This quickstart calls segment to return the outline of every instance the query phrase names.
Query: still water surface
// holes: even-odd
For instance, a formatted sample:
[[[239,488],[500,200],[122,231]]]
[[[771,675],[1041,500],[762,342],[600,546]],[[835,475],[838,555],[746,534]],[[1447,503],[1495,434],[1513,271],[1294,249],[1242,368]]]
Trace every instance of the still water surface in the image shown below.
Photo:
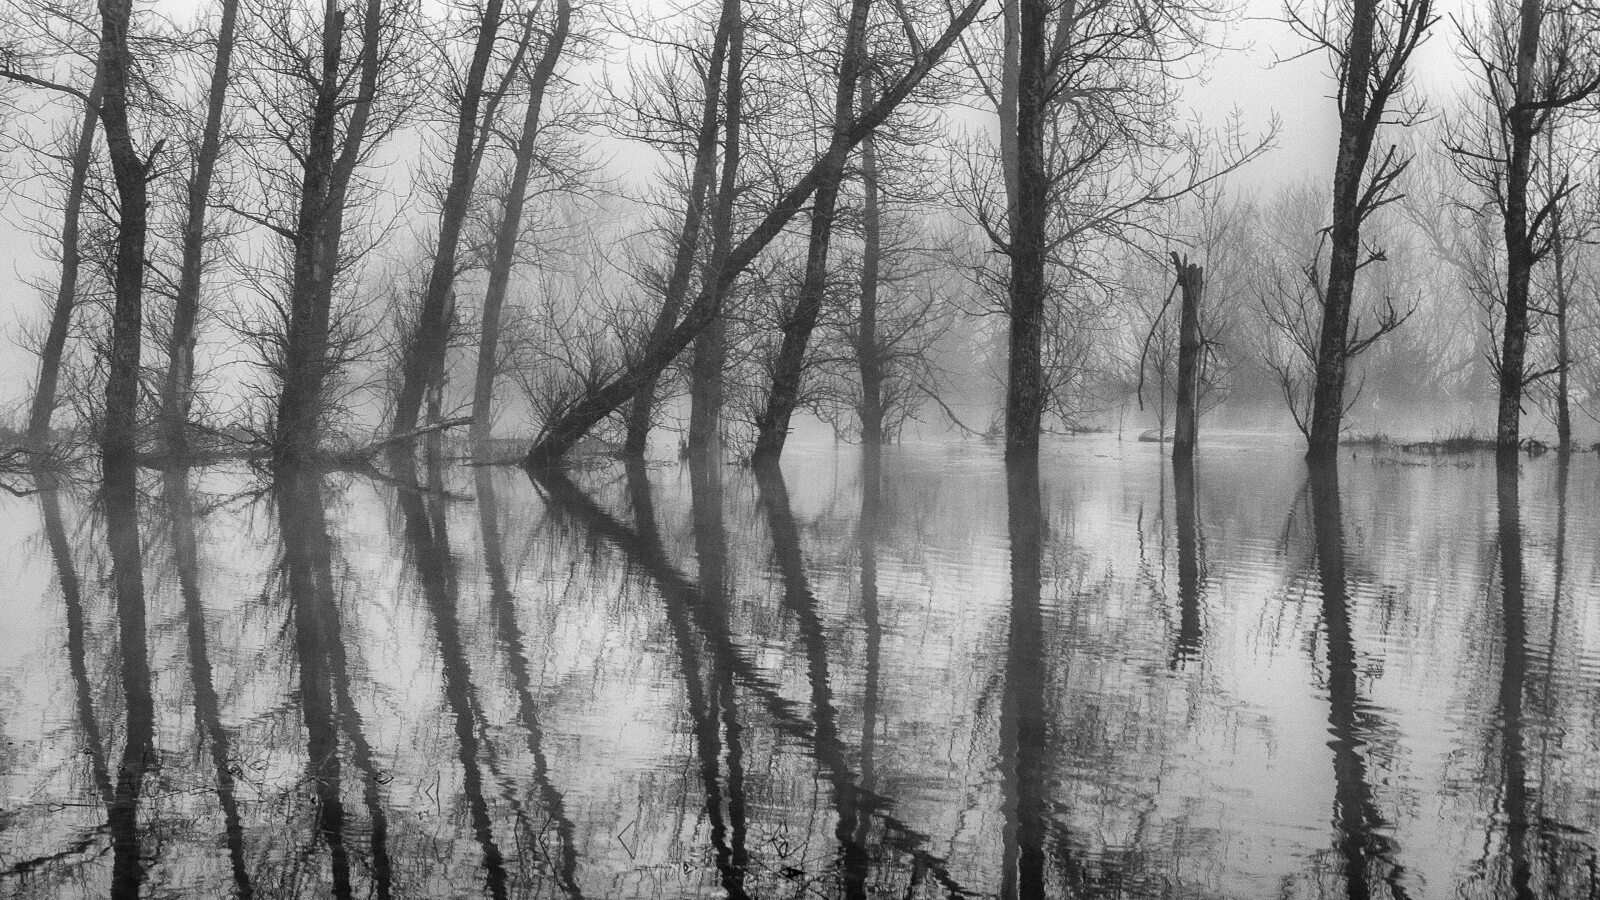
[[[243,467],[145,475],[135,496],[69,483],[0,502],[0,565],[7,574],[0,648],[0,895],[214,897],[1591,897],[1600,892],[1600,536],[1595,456],[1525,461],[1519,478],[1498,478],[1489,460],[1346,454],[1335,480],[1309,476],[1292,445],[1243,439],[1208,444],[1194,472],[1175,471],[1154,446],[1087,437],[1056,445],[1035,471],[1007,470],[990,448],[958,444],[884,450],[877,479],[857,447],[795,447],[778,478],[736,467],[617,463],[538,483],[515,470],[446,466],[390,479],[338,473],[266,484]]]

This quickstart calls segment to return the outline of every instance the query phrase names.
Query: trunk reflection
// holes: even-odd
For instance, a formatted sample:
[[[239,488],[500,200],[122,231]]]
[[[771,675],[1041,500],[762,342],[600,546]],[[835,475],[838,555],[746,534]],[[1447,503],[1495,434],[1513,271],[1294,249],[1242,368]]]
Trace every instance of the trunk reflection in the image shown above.
[[[1384,724],[1362,694],[1346,567],[1346,548],[1337,469],[1331,465],[1313,467],[1310,479],[1317,571],[1321,597],[1320,616],[1326,648],[1326,688],[1328,696],[1329,745],[1334,754],[1336,843],[1347,893],[1352,900],[1373,896],[1373,879],[1387,887],[1391,897],[1402,898],[1408,896],[1402,882],[1403,870],[1396,859],[1398,848],[1388,833],[1391,827],[1377,805],[1370,782],[1367,749]]]

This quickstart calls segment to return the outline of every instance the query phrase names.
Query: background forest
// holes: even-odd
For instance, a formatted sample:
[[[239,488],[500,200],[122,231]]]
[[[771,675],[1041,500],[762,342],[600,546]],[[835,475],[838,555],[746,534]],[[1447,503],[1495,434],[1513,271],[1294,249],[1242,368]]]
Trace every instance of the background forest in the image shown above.
[[[850,0],[728,0],[630,5],[622,0],[207,0],[198,4],[9,0],[0,11],[0,174],[19,356],[5,394],[11,445],[60,450],[97,440],[107,454],[257,453],[284,463],[367,450],[455,426],[486,454],[558,458],[576,445],[633,451],[723,439],[741,457],[777,457],[790,431],[808,424],[869,443],[951,429],[1025,446],[1049,431],[1172,428],[1175,409],[1193,402],[1211,427],[1300,428],[1315,449],[1357,434],[1588,445],[1600,407],[1598,10],[1570,0],[1485,0],[1443,9],[1426,0],[1300,0],[1265,12],[1216,0]],[[1298,96],[1282,80],[1308,80],[1335,129],[1325,167],[1297,177],[1307,135],[1288,132],[1262,99]]]

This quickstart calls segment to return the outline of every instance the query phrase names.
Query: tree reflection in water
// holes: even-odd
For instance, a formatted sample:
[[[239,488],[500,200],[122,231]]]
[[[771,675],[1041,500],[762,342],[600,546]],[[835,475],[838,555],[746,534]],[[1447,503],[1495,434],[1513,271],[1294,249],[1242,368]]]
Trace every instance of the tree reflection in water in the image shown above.
[[[1362,695],[1360,666],[1355,641],[1347,571],[1343,519],[1337,466],[1331,463],[1313,467],[1310,478],[1317,573],[1321,599],[1320,619],[1326,648],[1325,673],[1328,706],[1329,746],[1333,749],[1335,788],[1334,825],[1347,896],[1355,900],[1372,896],[1374,879],[1386,886],[1392,897],[1408,897],[1403,880],[1404,871],[1398,861],[1398,848],[1390,834],[1392,827],[1379,808],[1370,780],[1371,768],[1367,750],[1374,736],[1385,726],[1377,712]]]
[[[1600,725],[1596,717],[1600,536],[1576,513],[1600,502],[1592,457],[1528,461],[1520,475],[1485,466],[1344,461],[1345,473],[1243,463],[1210,446],[1195,466],[1173,468],[1171,518],[1146,522],[1136,510],[1161,506],[1165,462],[1154,454],[1003,465],[989,457],[873,447],[797,455],[786,470],[754,471],[707,458],[680,466],[617,463],[566,476],[393,460],[386,475],[302,473],[264,484],[245,470],[176,470],[91,491],[41,471],[35,498],[0,501],[0,520],[29,538],[12,550],[20,599],[4,673],[0,894],[9,896],[726,897],[1570,897],[1596,894]]]

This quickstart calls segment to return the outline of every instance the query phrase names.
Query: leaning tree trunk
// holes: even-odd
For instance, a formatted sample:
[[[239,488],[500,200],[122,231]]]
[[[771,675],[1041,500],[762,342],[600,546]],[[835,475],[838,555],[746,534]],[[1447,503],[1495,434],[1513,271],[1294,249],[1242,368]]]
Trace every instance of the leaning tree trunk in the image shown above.
[[[1010,259],[1010,351],[1006,405],[1006,457],[1011,460],[1037,457],[1045,398],[1042,352],[1046,290],[1044,272],[1049,180],[1045,165],[1046,83],[1045,36],[1048,0],[1019,0],[1016,131],[1017,195],[1007,199],[1012,219],[1008,250]]]
[[[51,422],[56,405],[62,362],[76,304],[82,259],[79,235],[87,181],[94,156],[95,134],[99,127],[99,109],[104,93],[103,68],[98,67],[83,115],[80,131],[73,153],[67,191],[63,208],[63,222],[61,236],[61,274],[41,355],[38,382],[31,402],[27,437],[30,445],[40,450],[49,443]]]
[[[454,285],[460,236],[468,211],[477,171],[474,164],[480,109],[484,96],[484,84],[500,24],[503,0],[486,0],[478,25],[478,34],[461,97],[451,161],[451,172],[441,206],[438,237],[418,319],[403,356],[402,382],[397,398],[392,435],[402,435],[415,430],[420,410],[428,390],[440,387],[448,345],[449,306]]]
[[[862,388],[860,412],[863,445],[874,447],[883,444],[883,426],[882,390],[883,368],[877,333],[878,299],[882,245],[882,215],[876,141],[871,135],[862,142],[861,174],[863,194],[862,223],[864,244],[860,282],[860,302],[856,352]],[[870,74],[862,78],[863,105],[870,107],[874,95]]]
[[[206,241],[205,224],[215,168],[220,152],[222,120],[229,81],[239,0],[222,0],[222,14],[217,40],[217,48],[208,95],[207,115],[192,177],[188,187],[179,278],[167,347],[168,365],[161,398],[167,452],[182,456],[187,450],[186,430],[193,400],[194,356]]]
[[[1198,434],[1198,410],[1200,390],[1200,363],[1203,344],[1199,319],[1199,310],[1203,297],[1204,280],[1203,267],[1190,263],[1173,251],[1172,257],[1176,267],[1182,305],[1179,339],[1178,378],[1175,398],[1174,457],[1192,457]]]
[[[1360,262],[1360,234],[1363,174],[1366,168],[1376,124],[1368,115],[1369,83],[1373,66],[1377,0],[1354,0],[1341,86],[1340,135],[1333,182],[1331,250],[1316,364],[1312,414],[1307,459],[1323,463],[1336,457],[1344,410],[1344,393],[1349,357],[1349,324],[1355,281]]]
[[[884,121],[924,79],[981,11],[986,0],[968,0],[936,41],[930,43],[864,116],[860,116],[847,134],[837,136],[794,185],[782,193],[751,232],[734,246],[712,284],[703,286],[677,326],[634,358],[621,373],[587,392],[544,426],[525,457],[524,463],[531,468],[554,467],[585,434],[632,398],[645,378],[656,378],[713,321],[735,279],[787,227],[818,187],[823,173],[843,164],[851,150]]]
[[[132,0],[100,0],[101,25],[100,48],[105,94],[100,111],[120,206],[113,280],[114,306],[100,445],[107,473],[130,478],[135,464],[142,313],[143,270],[147,232],[147,164],[134,146],[130,130],[128,98],[134,60],[128,44]]]
[[[707,281],[718,285],[720,272],[727,264],[732,245],[733,217],[737,197],[741,149],[744,25],[740,0],[728,0],[723,10],[729,18],[729,38],[723,116],[724,143],[722,165],[716,199],[711,218],[712,252]],[[720,415],[725,397],[725,370],[728,358],[726,317],[718,312],[695,340],[691,369],[691,408],[688,445],[693,453],[713,453],[720,438]],[[719,296],[712,301],[721,309],[723,298]]]
[[[836,214],[837,199],[844,171],[845,157],[840,157],[835,165],[821,173],[812,208],[805,273],[794,311],[782,325],[783,339],[774,368],[773,378],[765,409],[756,419],[757,433],[754,462],[775,462],[781,455],[793,414],[799,404],[809,338],[818,320],[826,291],[828,255]],[[855,114],[856,89],[866,61],[865,33],[870,0],[853,0],[838,75],[832,131],[834,144],[850,131]]]
[[[1513,104],[1505,113],[1509,142],[1505,177],[1504,232],[1506,247],[1506,290],[1504,328],[1499,374],[1499,401],[1496,442],[1501,463],[1514,461],[1520,438],[1521,401],[1525,385],[1526,349],[1529,326],[1529,288],[1535,255],[1533,234],[1528,222],[1528,197],[1532,166],[1532,146],[1536,128],[1535,112],[1529,105],[1533,97],[1535,72],[1543,6],[1536,0],[1524,0],[1520,5],[1520,25],[1517,45]]]
[[[734,0],[725,0],[713,39],[712,51],[703,82],[704,94],[695,142],[694,160],[683,219],[662,304],[647,339],[647,348],[658,345],[677,323],[687,294],[700,241],[707,197],[715,177],[718,111],[718,89],[722,82],[733,18],[730,14]],[[655,410],[659,371],[641,379],[626,418],[624,452],[636,456],[645,453]]]
[[[476,364],[470,441],[474,448],[481,450],[489,439],[492,427],[494,381],[497,373],[502,312],[516,255],[527,199],[527,191],[535,156],[534,150],[545,96],[569,34],[572,9],[571,0],[558,0],[555,19],[548,41],[528,81],[529,96],[516,149],[512,177],[503,205],[502,217],[495,234],[482,313]]]

